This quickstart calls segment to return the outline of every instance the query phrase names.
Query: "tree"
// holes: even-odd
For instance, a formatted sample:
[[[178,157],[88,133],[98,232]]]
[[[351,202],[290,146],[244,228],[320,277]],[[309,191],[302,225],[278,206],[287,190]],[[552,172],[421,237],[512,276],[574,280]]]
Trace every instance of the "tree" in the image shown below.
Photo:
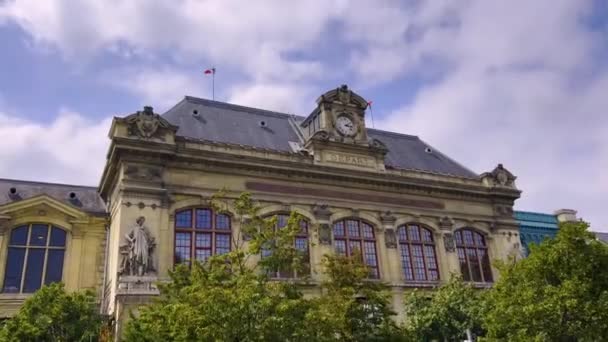
[[[128,341],[208,341],[363,341],[382,336],[388,336],[397,329],[389,318],[393,314],[389,309],[388,298],[379,284],[365,281],[368,270],[358,259],[327,255],[323,260],[329,276],[315,296],[304,296],[303,287],[310,287],[310,279],[306,277],[281,281],[272,280],[271,274],[276,274],[276,270],[294,270],[301,275],[307,267],[304,255],[294,245],[294,239],[299,230],[301,217],[295,213],[291,214],[286,227],[276,230],[277,217],[263,218],[259,215],[259,208],[252,200],[249,194],[243,194],[232,203],[247,243],[234,236],[234,249],[228,253],[212,257],[203,263],[195,262],[191,265],[180,265],[170,272],[171,282],[160,285],[161,296],[158,302],[142,308],[137,317],[133,316],[126,326],[124,338]],[[212,204],[220,212],[225,204],[220,194],[213,199]],[[255,263],[249,258],[259,255],[263,250],[265,257]]]
[[[449,281],[434,291],[424,291],[414,290],[405,297],[405,312],[406,316],[405,327],[410,337],[416,341],[428,341],[432,340],[449,341],[460,341],[466,337],[467,329],[478,336],[481,332],[481,323],[480,310],[482,303],[482,293],[463,282],[459,277],[453,276]]]
[[[581,222],[561,223],[556,239],[546,240],[537,246],[532,245],[529,257],[518,262],[509,262],[497,263],[502,276],[489,294],[485,316],[485,326],[488,332],[488,339],[516,341],[597,341],[604,340],[608,334],[608,247],[597,241],[591,233],[587,231],[588,224]]]
[[[27,299],[16,315],[7,321],[0,330],[0,341],[92,341],[97,340],[102,324],[102,320],[95,302],[95,296],[90,292],[79,292],[67,293],[61,283],[53,283],[40,289]]]

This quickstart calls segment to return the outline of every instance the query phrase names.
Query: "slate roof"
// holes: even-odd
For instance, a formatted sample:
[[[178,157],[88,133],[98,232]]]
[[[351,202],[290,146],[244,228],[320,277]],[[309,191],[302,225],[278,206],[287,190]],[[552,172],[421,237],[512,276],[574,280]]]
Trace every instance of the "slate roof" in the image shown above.
[[[301,142],[295,124],[302,122],[306,117],[236,105],[187,96],[161,116],[171,123],[179,127],[176,135],[190,138],[206,140],[223,143],[239,144],[257,148],[274,150],[284,152],[294,152],[289,142]],[[389,150],[385,160],[386,166],[398,169],[414,170],[470,178],[478,178],[479,176],[427,144],[416,136],[402,134],[372,129],[368,129],[368,136],[379,140],[385,144]]]
[[[106,213],[106,207],[103,201],[97,192],[97,188],[85,186],[50,183],[5,179],[0,179],[0,205],[27,199],[41,195],[46,195],[66,204],[92,214],[101,215]],[[15,194],[11,194],[11,187],[16,190]],[[75,194],[75,198],[70,198],[71,193]]]

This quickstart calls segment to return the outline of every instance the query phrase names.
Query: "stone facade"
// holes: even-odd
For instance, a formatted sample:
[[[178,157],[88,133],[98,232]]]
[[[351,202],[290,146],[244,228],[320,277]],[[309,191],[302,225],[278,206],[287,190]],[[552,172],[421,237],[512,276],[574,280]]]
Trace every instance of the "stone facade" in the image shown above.
[[[296,211],[307,220],[312,283],[320,281],[324,275],[319,263],[324,254],[334,253],[337,246],[334,225],[342,220],[351,219],[372,227],[373,240],[379,279],[392,287],[395,310],[401,314],[403,292],[416,287],[432,288],[461,270],[462,229],[475,232],[475,239],[484,240],[488,260],[506,258],[519,248],[518,224],[513,217],[513,203],[521,195],[515,184],[515,177],[501,165],[482,175],[475,174],[415,137],[365,128],[367,101],[343,85],[320,96],[311,114],[303,117],[187,97],[161,117],[149,107],[128,116],[115,118],[109,133],[111,144],[98,191],[107,207],[107,218],[93,218],[67,205],[56,205],[44,219],[51,217],[62,227],[77,233],[80,224],[87,224],[86,233],[79,239],[75,233],[67,250],[64,279],[70,288],[96,288],[100,295],[101,311],[115,318],[119,332],[129,312],[158,295],[156,282],[166,280],[176,258],[176,228],[179,224],[178,212],[190,208],[208,208],[210,198],[222,188],[227,198],[235,198],[243,192],[249,192],[263,207],[261,214],[266,215]],[[409,223],[427,229],[435,251],[437,279],[408,279],[404,272],[401,228]],[[6,232],[19,223],[7,216],[17,212],[10,205],[26,208],[19,201],[0,206],[0,232]],[[500,275],[488,266],[487,270],[476,270],[484,275],[475,284],[480,287],[488,286]],[[232,236],[240,236],[239,220],[231,208],[227,208]],[[39,217],[18,213],[19,220],[25,222],[44,220]],[[108,227],[106,258],[97,258],[105,243],[105,223]],[[145,218],[145,231],[133,230]],[[6,240],[0,235],[3,256],[6,252]],[[135,235],[140,237],[141,244],[136,243]],[[106,272],[95,273],[100,268]]]

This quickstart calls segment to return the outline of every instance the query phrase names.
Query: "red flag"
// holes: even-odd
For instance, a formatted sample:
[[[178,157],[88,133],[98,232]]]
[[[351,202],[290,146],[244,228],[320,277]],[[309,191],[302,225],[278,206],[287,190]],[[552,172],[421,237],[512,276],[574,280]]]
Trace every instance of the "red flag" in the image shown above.
[[[372,102],[371,100],[367,102],[368,106],[371,107],[373,102],[373,100]]]
[[[215,68],[210,68],[212,69],[206,69],[204,72],[204,74],[215,74]]]

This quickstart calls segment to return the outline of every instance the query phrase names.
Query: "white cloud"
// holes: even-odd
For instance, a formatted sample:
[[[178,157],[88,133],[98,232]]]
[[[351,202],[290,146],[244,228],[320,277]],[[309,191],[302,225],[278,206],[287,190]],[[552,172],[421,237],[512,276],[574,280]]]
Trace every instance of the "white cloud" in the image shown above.
[[[605,92],[608,86],[608,70],[597,67],[591,56],[601,43],[582,24],[581,15],[589,10],[588,1],[545,1],[500,3],[485,1],[471,1],[452,18],[460,24],[446,30],[437,22],[426,28],[427,35],[414,43],[411,48],[449,60],[452,66],[440,80],[419,92],[412,103],[394,111],[382,120],[383,127],[420,135],[427,141],[479,172],[489,170],[499,161],[519,176],[517,184],[524,192],[516,207],[549,212],[564,207],[578,208],[580,216],[591,222],[594,229],[608,230],[608,219],[605,206],[608,201],[608,181],[602,170],[608,163],[608,118],[603,114],[608,102]]]
[[[111,122],[110,118],[97,122],[90,122],[77,113],[62,109],[55,119],[47,125],[25,120],[0,112],[0,140],[3,146],[0,150],[0,177],[55,182],[65,182],[73,184],[96,185],[100,178],[105,162],[105,157],[109,143],[107,136]]]

